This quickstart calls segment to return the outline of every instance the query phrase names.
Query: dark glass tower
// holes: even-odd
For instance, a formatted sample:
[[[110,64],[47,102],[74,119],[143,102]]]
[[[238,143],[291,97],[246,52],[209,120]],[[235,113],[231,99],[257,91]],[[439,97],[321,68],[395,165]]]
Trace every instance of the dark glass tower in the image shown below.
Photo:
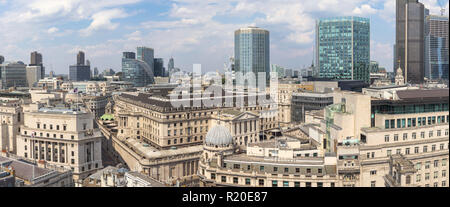
[[[424,69],[425,65],[424,60],[425,49],[424,44],[424,22],[425,10],[424,5],[416,0],[396,0],[396,50],[395,55],[396,63],[394,69],[399,67],[397,62],[398,60],[403,71],[406,83],[413,83],[418,84],[423,83],[425,74]]]

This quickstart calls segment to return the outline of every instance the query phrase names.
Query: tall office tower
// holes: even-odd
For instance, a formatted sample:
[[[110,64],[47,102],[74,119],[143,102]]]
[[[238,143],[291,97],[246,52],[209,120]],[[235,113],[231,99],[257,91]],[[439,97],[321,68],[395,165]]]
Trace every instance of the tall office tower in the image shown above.
[[[85,56],[84,52],[80,51],[77,55],[77,64],[75,65],[70,66],[69,71],[69,80],[72,81],[89,81],[91,78],[91,74],[90,65],[85,65]]]
[[[124,81],[132,82],[135,87],[144,87],[150,84],[154,84],[154,76],[153,71],[147,63],[141,60],[134,58],[136,57],[135,53],[131,52],[125,52],[123,53],[122,64],[122,69],[123,77]]]
[[[174,61],[173,57],[171,57],[168,63],[168,70],[167,72],[168,76],[171,76],[173,72],[173,70],[175,67]]]
[[[154,49],[145,47],[137,47],[137,59],[142,61],[148,64],[153,73],[154,73]]]
[[[1,65],[0,66],[0,88],[3,89],[7,89],[11,87],[27,87],[26,72],[26,66],[27,65],[20,61],[18,62],[8,62]]]
[[[256,27],[248,27],[246,28],[242,28],[235,31],[235,70],[237,74],[241,73],[245,75],[250,72],[254,73],[256,78],[255,82],[258,84],[259,73],[266,73],[266,86],[270,76],[270,35],[269,31]],[[248,79],[243,82],[239,83],[239,80],[237,80],[237,84],[242,85],[249,85]]]
[[[86,60],[86,65],[88,66],[92,65],[91,64],[89,60]]]
[[[407,83],[412,83],[416,84],[423,83],[424,79],[424,66],[425,68],[424,59],[425,50],[424,43],[424,21],[425,11],[424,5],[416,0],[396,0],[396,55],[395,59],[400,62],[400,66],[396,62],[394,69],[399,67],[403,69],[406,84]]]
[[[38,68],[32,69],[34,70],[39,69],[40,71],[36,73],[39,74],[40,74],[37,81],[40,79],[44,79],[45,77],[45,67],[43,65],[43,59],[42,54],[35,51],[36,52],[32,52],[30,58],[30,62],[29,66],[40,67]],[[28,74],[28,71],[27,72]],[[30,83],[29,84],[30,86]]]
[[[98,77],[99,73],[98,69],[99,68],[95,67],[93,73],[94,77]]]
[[[164,60],[161,58],[155,58],[154,61],[154,76],[157,77],[163,77],[165,76],[164,65]]]
[[[2,64],[4,62],[5,58],[4,57],[0,55],[0,64]]]
[[[39,66],[43,64],[42,54],[41,54],[36,51],[34,52],[32,52],[31,55],[30,66]]]
[[[448,16],[442,16],[428,15],[425,20],[425,77],[435,80],[440,79],[449,79],[449,37],[448,33],[449,27],[449,20]]]
[[[335,17],[333,18],[324,18],[316,21],[316,65],[318,68],[318,77],[323,78],[327,78],[339,80],[360,80],[370,83],[370,21],[368,18],[354,17]]]
[[[77,65],[85,65],[85,53],[81,51],[79,51],[79,53],[77,55]]]

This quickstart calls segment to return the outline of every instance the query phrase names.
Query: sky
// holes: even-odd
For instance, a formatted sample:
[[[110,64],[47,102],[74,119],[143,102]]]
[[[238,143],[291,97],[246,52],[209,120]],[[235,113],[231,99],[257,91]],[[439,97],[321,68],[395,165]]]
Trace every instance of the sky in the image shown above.
[[[371,18],[371,59],[377,61],[389,71],[392,71],[393,57],[393,46],[395,39],[395,0],[170,0],[0,0],[0,54],[8,61],[22,61],[28,65],[30,58],[30,52],[37,51],[42,53],[47,73],[52,70],[59,74],[68,74],[69,66],[76,63],[76,54],[81,50],[86,53],[86,59],[90,60],[92,68],[97,66],[101,72],[108,67],[120,72],[122,52],[128,51],[135,52],[138,45],[154,48],[156,58],[164,58],[166,68],[170,57],[175,58],[175,66],[190,72],[194,64],[202,64],[202,71],[222,71],[225,64],[234,53],[234,31],[242,27],[257,26],[270,31],[271,51],[271,64],[275,64],[288,68],[298,69],[311,64],[313,59],[314,31],[316,18],[339,16],[358,16]],[[440,4],[444,6],[448,16],[449,6],[448,0],[420,0],[432,14],[440,14]]]

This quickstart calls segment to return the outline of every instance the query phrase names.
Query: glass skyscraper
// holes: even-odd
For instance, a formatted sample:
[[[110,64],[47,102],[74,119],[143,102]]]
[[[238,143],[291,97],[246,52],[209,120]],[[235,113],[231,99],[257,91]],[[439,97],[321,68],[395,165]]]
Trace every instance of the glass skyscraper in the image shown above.
[[[136,87],[144,87],[150,84],[154,84],[154,78],[153,71],[147,63],[141,60],[137,59],[135,59],[135,53],[131,52],[124,52],[123,54],[122,63],[122,67],[123,79],[128,82],[132,83]]]
[[[425,20],[425,77],[435,80],[442,79],[449,79],[448,75],[449,71],[449,38],[448,34],[449,26],[449,20],[448,16],[442,16],[428,15]]]
[[[154,74],[154,51],[152,48],[142,47],[137,47],[137,59],[143,61],[147,63],[153,72]]]
[[[242,28],[236,31],[235,32],[235,69],[236,73],[241,73],[245,75],[249,72],[253,72],[256,77],[255,83],[258,84],[258,76],[260,72],[266,73],[266,83],[269,79],[270,67],[270,38],[269,31],[256,27],[249,27],[245,28]],[[240,84],[250,84],[250,82]]]
[[[368,18],[354,17],[335,17],[333,18],[323,18],[316,21],[316,64],[318,72],[318,76],[321,78],[328,78],[338,80],[362,80],[369,84],[370,80],[370,21]]]

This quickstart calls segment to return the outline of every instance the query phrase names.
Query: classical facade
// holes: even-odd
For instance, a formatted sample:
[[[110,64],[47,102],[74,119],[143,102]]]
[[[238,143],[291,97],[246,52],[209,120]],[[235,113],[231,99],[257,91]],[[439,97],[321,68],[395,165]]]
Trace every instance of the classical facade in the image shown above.
[[[20,125],[22,125],[24,119],[22,111],[21,100],[16,98],[0,98],[0,135],[1,133],[0,142],[0,150],[7,152],[16,153],[17,145],[16,138],[20,131]]]
[[[93,122],[94,118],[92,114],[87,112],[61,108],[48,108],[33,106],[30,109],[24,112],[24,122],[21,128],[21,132],[17,139],[17,155],[32,160],[52,166],[62,167],[73,171],[73,177],[76,183],[80,181],[97,170],[103,168],[102,163],[101,145],[102,135],[99,130],[94,128]]]
[[[286,137],[278,138],[274,140],[257,143],[249,144],[246,153],[239,152],[236,148],[232,135],[227,128],[221,125],[216,125],[208,133],[204,145],[204,150],[199,165],[199,175],[201,179],[201,186],[268,187],[333,187],[338,186],[338,182],[336,174],[336,158],[333,154],[327,155],[323,154],[322,145],[306,140],[301,141],[293,138]]]

